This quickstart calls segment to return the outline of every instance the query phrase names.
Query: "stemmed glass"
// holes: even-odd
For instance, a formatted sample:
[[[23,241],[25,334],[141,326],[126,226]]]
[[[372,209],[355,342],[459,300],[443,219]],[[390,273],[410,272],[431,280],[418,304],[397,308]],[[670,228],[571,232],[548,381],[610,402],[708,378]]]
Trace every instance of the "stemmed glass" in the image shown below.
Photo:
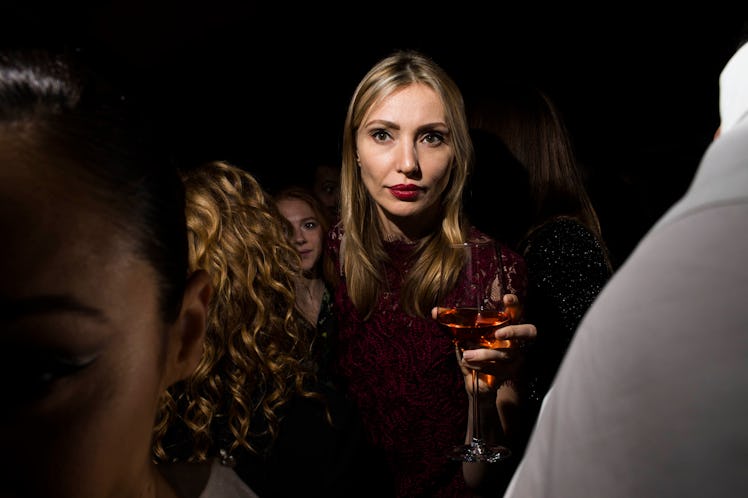
[[[481,261],[487,261],[496,254],[493,241],[485,239],[450,245],[451,256],[445,256],[445,261],[459,262],[463,266],[455,287],[438,298],[436,320],[444,327],[450,331],[454,343],[462,355],[465,350],[483,348],[501,348],[505,345],[495,339],[494,332],[510,319],[503,307],[503,284],[496,281],[496,272],[489,272],[487,268],[481,268]],[[487,442],[481,435],[479,397],[479,373],[475,370],[471,370],[472,390],[472,433],[470,443],[456,446],[450,454],[450,459],[467,462],[496,462],[509,456],[512,452],[504,446]],[[447,273],[443,271],[442,276],[446,278]]]

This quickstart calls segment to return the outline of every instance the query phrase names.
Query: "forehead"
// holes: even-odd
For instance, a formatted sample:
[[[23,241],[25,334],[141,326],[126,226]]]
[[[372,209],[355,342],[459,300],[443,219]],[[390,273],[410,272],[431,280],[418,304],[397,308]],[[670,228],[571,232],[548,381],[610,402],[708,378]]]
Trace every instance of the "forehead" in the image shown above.
[[[112,223],[111,215],[89,196],[84,184],[69,175],[62,174],[41,158],[25,160],[0,148],[0,231],[4,239],[0,247],[0,272],[6,277],[0,280],[0,295],[18,298],[34,294],[75,292],[77,287],[100,285],[103,276],[133,259],[127,237]]]
[[[78,218],[87,212],[94,212],[95,208],[91,205],[91,199],[82,183],[75,174],[66,172],[65,163],[60,161],[53,165],[54,160],[40,154],[4,148],[0,142],[0,227],[4,232],[18,236],[33,234],[38,237],[61,232],[61,225],[80,225]]]
[[[314,211],[308,203],[301,199],[295,198],[285,198],[278,201],[277,204],[279,210],[286,218],[297,217],[314,217]]]
[[[397,89],[375,102],[365,115],[364,124],[370,121],[378,120],[396,123],[430,123],[445,122],[445,109],[442,99],[434,89],[424,83],[414,83]]]
[[[318,183],[329,181],[337,181],[339,178],[339,170],[335,166],[329,165],[318,165],[315,171],[315,179]]]

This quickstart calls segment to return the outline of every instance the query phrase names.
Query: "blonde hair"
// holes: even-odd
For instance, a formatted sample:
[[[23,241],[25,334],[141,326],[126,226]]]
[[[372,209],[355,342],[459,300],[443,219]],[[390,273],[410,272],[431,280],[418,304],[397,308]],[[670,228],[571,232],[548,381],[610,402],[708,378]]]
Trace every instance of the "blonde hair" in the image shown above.
[[[341,246],[341,261],[349,297],[364,318],[370,316],[384,283],[382,269],[388,259],[383,245],[382,230],[374,204],[364,185],[357,162],[356,139],[357,132],[370,109],[397,90],[415,84],[426,85],[438,94],[444,106],[445,118],[454,155],[450,167],[450,178],[441,203],[443,219],[440,226],[431,234],[419,241],[416,248],[416,259],[402,286],[401,305],[405,312],[419,316],[428,316],[439,292],[443,253],[450,244],[464,241],[467,231],[461,205],[462,191],[472,163],[473,150],[468,129],[463,98],[456,84],[443,69],[427,56],[411,50],[400,50],[383,59],[370,69],[355,89],[347,111],[343,134],[341,182],[341,222],[345,231],[344,242]],[[448,277],[443,285],[451,287],[457,279],[459,268],[458,261],[445,261]]]
[[[274,203],[250,173],[224,162],[211,162],[182,173],[185,188],[190,270],[203,269],[210,274],[213,287],[203,356],[194,374],[185,384],[170,390],[157,427],[154,451],[157,458],[166,459],[168,453],[161,441],[178,410],[194,444],[194,452],[190,460],[204,460],[217,444],[214,425],[221,417],[230,435],[221,450],[232,451],[240,447],[257,452],[250,440],[261,437],[275,439],[279,424],[278,412],[296,393],[308,397],[317,397],[305,387],[312,378],[310,333],[295,309],[294,281],[299,275],[300,261],[296,249],[289,244],[281,216]],[[259,412],[262,422],[258,428],[251,424]]]

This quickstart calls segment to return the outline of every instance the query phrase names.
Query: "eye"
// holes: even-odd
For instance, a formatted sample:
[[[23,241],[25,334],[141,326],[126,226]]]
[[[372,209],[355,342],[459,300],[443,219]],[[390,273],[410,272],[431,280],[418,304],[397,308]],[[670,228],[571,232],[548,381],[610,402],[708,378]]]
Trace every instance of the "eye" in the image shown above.
[[[337,187],[337,185],[333,183],[327,183],[329,184],[324,184],[322,188],[325,193],[328,194],[332,194],[336,191]]]
[[[303,224],[303,228],[306,230],[315,230],[319,225],[320,224],[316,221],[308,221]]]
[[[382,142],[386,141],[391,137],[389,133],[384,129],[375,129],[370,132],[370,136],[376,141],[378,142]]]
[[[444,135],[440,133],[436,132],[428,132],[423,136],[422,141],[430,145],[439,145],[445,141]]]
[[[14,400],[29,402],[40,399],[47,395],[53,390],[56,383],[66,378],[71,377],[93,364],[97,358],[97,355],[85,357],[70,357],[54,352],[24,352],[15,354],[10,358],[6,358],[0,367],[0,385],[5,393],[10,395]]]

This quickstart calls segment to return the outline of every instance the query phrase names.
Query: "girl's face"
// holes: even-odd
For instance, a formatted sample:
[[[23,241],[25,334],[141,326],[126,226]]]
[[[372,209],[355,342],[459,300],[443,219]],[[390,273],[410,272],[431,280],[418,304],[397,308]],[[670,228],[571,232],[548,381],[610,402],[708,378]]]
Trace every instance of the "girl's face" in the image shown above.
[[[155,470],[150,461],[151,436],[160,396],[169,384],[172,328],[160,319],[155,269],[134,255],[126,240],[76,182],[37,165],[17,165],[0,151],[0,231],[3,235],[0,259],[0,389],[4,398],[0,419],[0,448],[11,463],[0,466],[0,495],[74,497],[139,496],[145,487],[153,486]]]
[[[331,219],[337,219],[339,214],[340,192],[340,174],[339,169],[331,165],[321,164],[316,167],[313,183],[313,191],[315,195],[326,208]]]
[[[302,200],[293,198],[286,198],[278,201],[277,206],[282,215],[292,224],[293,230],[291,241],[297,249],[301,257],[303,272],[309,272],[315,270],[316,266],[322,255],[324,231],[311,206]]]
[[[412,84],[389,95],[369,110],[357,133],[356,140],[358,159],[364,185],[376,205],[386,233],[395,235],[405,233],[408,237],[422,235],[418,227],[429,227],[441,213],[440,203],[449,178],[449,172],[454,153],[450,140],[450,131],[446,124],[445,109],[437,93],[428,86],[421,84]]]

